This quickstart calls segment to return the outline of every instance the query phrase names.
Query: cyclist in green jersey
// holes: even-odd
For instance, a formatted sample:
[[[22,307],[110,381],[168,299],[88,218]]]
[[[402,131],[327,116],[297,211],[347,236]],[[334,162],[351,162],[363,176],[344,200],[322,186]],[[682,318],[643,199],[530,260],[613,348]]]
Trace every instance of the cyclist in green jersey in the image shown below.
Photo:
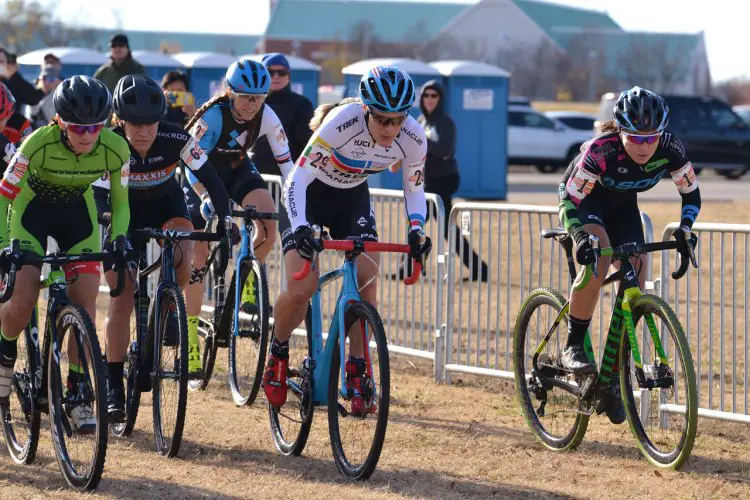
[[[130,255],[130,246],[125,237],[129,222],[128,185],[130,151],[125,140],[104,126],[112,111],[112,95],[100,81],[84,76],[73,76],[60,84],[55,91],[53,102],[57,114],[50,125],[39,128],[25,140],[11,160],[0,184],[0,216],[9,223],[0,225],[0,248],[7,247],[11,239],[19,239],[24,252],[45,255],[48,236],[55,239],[61,251],[73,254],[101,251],[101,244],[91,184],[101,177],[110,178],[112,203],[112,250],[124,256]],[[9,397],[12,373],[17,353],[17,338],[28,323],[39,296],[40,268],[25,266],[18,271],[13,296],[0,308],[0,404]],[[65,269],[66,275],[78,277],[68,288],[70,299],[84,308],[93,321],[96,317],[95,303],[100,281],[100,263],[73,264]],[[79,432],[90,432],[96,427],[90,406],[79,405],[66,410],[74,428]],[[74,343],[68,347],[70,370],[67,383],[69,393],[77,389],[80,369]]]

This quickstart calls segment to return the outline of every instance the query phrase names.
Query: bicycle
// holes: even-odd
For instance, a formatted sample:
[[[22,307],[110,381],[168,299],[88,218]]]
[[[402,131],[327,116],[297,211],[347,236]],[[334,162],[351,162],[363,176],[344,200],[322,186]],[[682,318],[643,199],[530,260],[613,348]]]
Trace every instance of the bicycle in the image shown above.
[[[271,430],[275,447],[284,455],[299,456],[305,447],[311,426],[315,407],[327,406],[330,439],[335,463],[339,471],[350,479],[367,480],[375,470],[385,437],[389,408],[390,375],[387,342],[382,320],[374,306],[361,300],[357,283],[357,267],[355,259],[364,252],[386,252],[409,253],[409,246],[405,245],[363,241],[359,239],[339,240],[321,239],[321,228],[313,225],[313,234],[324,249],[345,251],[345,257],[342,266],[319,277],[317,286],[306,315],[306,344],[294,346],[294,335],[290,341],[290,357],[287,372],[288,393],[291,397],[282,408],[268,406]],[[351,344],[352,334],[361,333],[363,344],[369,346],[364,351],[366,369],[361,392],[347,386],[346,365],[340,361],[346,359],[346,346]],[[345,451],[340,426],[349,416],[354,423],[376,423],[371,443],[362,447],[354,446]],[[343,280],[325,343],[323,339],[320,293],[323,287],[339,278]],[[356,415],[346,406],[356,395],[364,400],[365,412]],[[413,275],[403,280],[408,286],[416,283],[422,270],[422,261],[414,260]],[[313,264],[308,260],[302,270],[292,275],[295,280],[305,279]],[[282,421],[299,425],[296,430],[283,428]],[[361,332],[349,331],[356,322]],[[364,456],[353,457],[362,449],[366,450]],[[345,335],[350,337],[350,342],[340,341]],[[345,434],[355,436],[361,432],[353,431]],[[372,361],[373,354],[377,355],[377,361]],[[364,322],[370,325],[369,332]]]
[[[135,292],[135,327],[131,333],[131,342],[125,358],[123,376],[126,387],[126,414],[124,422],[110,424],[110,430],[117,437],[130,436],[138,415],[141,393],[152,391],[153,425],[156,449],[160,455],[172,458],[178,454],[184,427],[187,399],[188,373],[188,353],[187,320],[183,294],[176,281],[174,265],[174,254],[177,243],[183,240],[206,241],[217,241],[227,238],[227,234],[204,232],[188,232],[145,228],[132,231],[135,240],[144,242],[150,239],[162,240],[162,251],[159,258],[147,268],[145,252],[141,252],[137,285]],[[148,293],[148,276],[160,268],[159,281],[155,290],[153,304]],[[165,397],[166,392],[174,392],[174,397]],[[168,386],[174,384],[173,389],[169,391]]]
[[[254,220],[279,220],[279,213],[258,212],[254,206],[250,205],[241,210],[233,210],[230,215],[242,218],[240,248],[239,252],[235,258],[233,274],[228,291],[225,296],[223,271],[214,270],[215,291],[212,295],[214,304],[212,321],[206,321],[207,326],[198,330],[203,343],[202,358],[204,371],[202,380],[191,381],[190,388],[194,390],[206,388],[212,375],[218,348],[228,348],[228,367],[230,391],[234,402],[240,406],[251,405],[257,396],[262,378],[267,347],[270,311],[268,287],[265,265],[256,259],[253,244]],[[243,295],[245,299],[251,298],[252,310],[243,311],[249,321],[241,322],[240,314],[243,303]],[[215,256],[213,251],[203,270],[209,268]],[[250,354],[249,360],[242,362],[243,353]],[[247,324],[249,328],[240,328]],[[248,293],[254,294],[249,298]]]
[[[599,248],[597,237],[590,236],[595,256],[593,266],[584,266],[576,278],[572,238],[562,229],[542,230],[543,238],[553,238],[563,245],[567,258],[571,283],[576,290],[582,288],[597,270],[599,257],[608,256],[621,267],[605,279],[602,286],[616,282],[620,284],[616,297],[598,374],[583,377],[574,375],[562,366],[560,359],[567,334],[551,339],[559,326],[567,322],[569,303],[558,291],[545,288],[533,290],[523,301],[515,324],[513,349],[515,385],[523,415],[532,432],[546,448],[557,451],[574,450],[583,439],[591,413],[605,411],[609,401],[611,375],[618,373],[621,383],[621,394],[630,428],[643,455],[657,468],[679,469],[689,457],[696,435],[698,405],[696,379],[689,345],[679,321],[667,302],[656,296],[642,293],[630,258],[651,252],[676,249],[678,242],[670,241],[643,244],[629,243],[613,248]],[[684,275],[690,263],[697,268],[691,241],[689,259],[682,257],[679,269],[671,276],[676,280]],[[531,322],[552,319],[550,328],[537,325],[536,336],[544,335],[538,343],[533,342]],[[647,349],[642,359],[636,326],[644,318],[642,345]],[[585,340],[586,351],[591,363],[596,363],[588,331]],[[667,436],[670,430],[677,430],[676,438]],[[552,309],[546,313],[540,310],[544,305]],[[661,335],[657,325],[657,319],[662,323]],[[572,395],[565,408],[563,400]],[[546,408],[550,402],[554,408],[551,412]],[[557,422],[571,416],[570,422]],[[685,381],[677,382],[681,374]],[[531,366],[526,365],[531,356]]]
[[[83,308],[70,302],[65,289],[76,279],[67,280],[62,266],[73,263],[101,261],[114,258],[109,252],[68,255],[57,253],[40,256],[21,253],[19,240],[13,239],[10,246],[9,264],[4,289],[0,295],[0,303],[6,302],[13,293],[17,269],[27,264],[36,265],[50,264],[51,270],[40,282],[40,289],[49,288],[42,349],[40,354],[37,307],[33,311],[31,320],[23,332],[24,342],[18,344],[25,352],[19,354],[13,376],[9,401],[0,406],[0,414],[6,446],[14,462],[20,464],[29,464],[35,461],[40,434],[40,420],[42,412],[48,413],[56,458],[65,480],[71,487],[81,490],[94,490],[99,484],[105,463],[107,444],[107,415],[105,378],[106,373],[96,332],[92,320]],[[74,338],[79,360],[76,391],[64,390],[63,363],[71,364],[63,348],[66,333]],[[95,430],[74,430],[69,418],[72,411],[84,405],[90,405],[96,420]],[[94,442],[80,456],[71,457],[71,451],[78,451],[77,438],[91,436]],[[124,266],[119,266],[117,287],[109,293],[112,297],[121,293],[124,285]]]

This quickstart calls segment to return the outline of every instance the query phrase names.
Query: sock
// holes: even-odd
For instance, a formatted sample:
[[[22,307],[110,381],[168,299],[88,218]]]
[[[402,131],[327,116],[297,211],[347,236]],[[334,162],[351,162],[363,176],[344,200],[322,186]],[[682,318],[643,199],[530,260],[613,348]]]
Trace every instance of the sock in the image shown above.
[[[107,363],[110,381],[123,381],[124,362],[109,362]]]
[[[15,361],[17,354],[17,344],[18,336],[14,339],[9,339],[0,329],[0,353],[4,355],[6,359]]]
[[[578,345],[579,346],[583,346],[586,332],[592,319],[582,320],[569,315],[568,324],[568,337],[566,347]]]
[[[272,354],[278,358],[283,359],[288,359],[289,349],[289,340],[281,342],[274,337],[272,340],[271,350]]]
[[[188,347],[193,346],[198,347],[199,345],[198,330],[199,318],[198,314],[194,316],[187,316],[188,330]]]

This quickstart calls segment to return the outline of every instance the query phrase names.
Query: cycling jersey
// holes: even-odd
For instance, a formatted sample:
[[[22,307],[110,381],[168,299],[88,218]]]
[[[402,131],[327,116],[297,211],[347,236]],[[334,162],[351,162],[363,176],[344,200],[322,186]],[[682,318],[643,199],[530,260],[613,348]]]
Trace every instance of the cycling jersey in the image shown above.
[[[284,199],[292,230],[308,223],[306,216],[306,190],[315,179],[336,189],[351,189],[365,182],[368,176],[381,172],[398,161],[402,161],[402,174],[407,215],[412,229],[423,228],[426,214],[426,200],[424,194],[424,165],[427,148],[425,132],[415,119],[410,116],[405,120],[399,133],[389,148],[378,145],[369,133],[363,108],[358,102],[338,106],[331,110],[309,141],[308,146],[298,160],[284,187]],[[309,201],[324,203],[337,203],[334,199]]]
[[[256,125],[252,134],[248,134],[246,128],[247,124],[236,121],[231,112],[231,103],[225,102],[209,107],[195,123],[191,129],[193,136],[200,140],[200,146],[208,152],[209,158],[216,169],[224,169],[237,165],[246,155],[247,149],[253,145],[259,136],[263,136],[267,139],[281,172],[282,178],[286,177],[293,167],[287,137],[279,118],[271,108],[263,104],[257,114],[253,119]],[[192,185],[196,182],[195,176],[187,175]]]
[[[33,131],[31,124],[22,113],[15,112],[9,119],[3,132],[3,133],[13,144],[18,145],[32,133]]]
[[[125,234],[129,221],[128,188],[129,166],[129,154],[127,143],[108,128],[102,130],[92,151],[82,155],[76,155],[64,145],[59,126],[52,125],[39,128],[23,142],[11,160],[0,183],[0,216],[6,221],[11,207],[13,218],[23,225],[23,210],[36,200],[41,201],[51,210],[56,206],[60,207],[61,214],[65,212],[64,205],[78,200],[82,196],[93,201],[90,185],[98,178],[111,176],[117,179],[112,185],[113,214],[112,229],[114,238]],[[0,246],[7,246],[9,234],[6,224],[0,224]],[[55,211],[49,211],[46,217],[51,220],[57,220]],[[10,236],[15,237],[12,223]]]
[[[618,132],[612,132],[598,136],[582,146],[581,151],[568,168],[559,189],[560,199],[560,217],[566,229],[572,233],[583,225],[576,210],[593,190],[607,190],[612,198],[621,193],[636,193],[651,189],[669,172],[682,198],[681,224],[691,228],[700,210],[701,200],[698,182],[691,163],[688,159],[682,142],[670,133],[665,133],[661,136],[656,152],[645,165],[636,164],[626,153]],[[606,196],[601,200],[606,203]]]
[[[7,167],[16,151],[16,147],[15,146],[4,133],[0,133],[0,166],[3,171],[3,176]]]

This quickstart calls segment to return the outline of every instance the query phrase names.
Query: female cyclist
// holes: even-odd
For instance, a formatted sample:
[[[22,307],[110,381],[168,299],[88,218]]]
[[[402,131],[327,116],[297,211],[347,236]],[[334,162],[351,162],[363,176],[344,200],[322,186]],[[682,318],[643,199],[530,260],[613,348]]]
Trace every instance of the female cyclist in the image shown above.
[[[53,100],[57,115],[51,124],[37,130],[23,142],[11,161],[0,184],[0,216],[9,223],[0,225],[0,247],[6,247],[11,239],[20,239],[23,251],[44,256],[48,237],[55,238],[61,251],[73,254],[100,251],[101,243],[91,185],[98,177],[112,178],[112,246],[114,251],[126,255],[130,247],[125,237],[129,221],[128,192],[129,149],[125,140],[104,126],[112,111],[112,96],[100,81],[84,76],[74,76],[65,80],[56,88]],[[8,397],[15,358],[17,338],[28,323],[38,299],[40,268],[25,266],[18,271],[13,296],[0,308],[0,399]],[[83,263],[69,266],[65,273],[77,275],[77,280],[68,287],[70,299],[84,308],[93,321],[96,317],[95,303],[100,279],[100,263]],[[79,405],[67,410],[75,429],[84,433],[96,427],[90,406]],[[76,360],[71,359],[67,384],[69,393],[77,391],[79,384]]]
[[[275,303],[274,318],[274,336],[267,368],[263,377],[264,390],[271,405],[280,406],[286,402],[286,369],[288,361],[288,343],[291,333],[304,318],[308,303],[318,284],[318,271],[311,272],[304,280],[296,281],[291,276],[303,267],[305,260],[312,260],[316,249],[310,224],[327,225],[333,238],[356,237],[377,242],[377,232],[366,178],[401,160],[406,212],[410,227],[408,239],[413,257],[427,257],[432,245],[422,230],[426,214],[426,200],[424,194],[424,164],[427,147],[425,132],[415,119],[407,114],[415,99],[414,83],[406,72],[396,66],[375,66],[362,77],[359,87],[359,99],[346,99],[338,104],[319,106],[310,124],[313,134],[285,184],[284,199],[289,221],[281,220],[282,241],[288,280],[288,289],[281,292]],[[361,290],[362,299],[376,305],[375,279],[378,273],[379,254],[371,254],[358,262],[358,280],[360,284],[369,284]],[[352,353],[362,353],[346,361],[346,369],[353,387],[358,389],[365,367],[362,340],[351,337]],[[353,412],[364,405],[358,397],[352,403]]]
[[[246,59],[241,59],[230,65],[226,73],[224,89],[199,109],[186,127],[200,143],[201,148],[207,153],[213,167],[226,186],[232,200],[241,206],[255,205],[258,211],[275,212],[275,206],[264,180],[247,157],[247,151],[259,136],[265,136],[274,154],[284,179],[293,167],[286,135],[279,119],[272,109],[263,104],[270,86],[270,75],[262,64]],[[272,248],[276,238],[276,224],[270,221],[256,221],[255,253],[258,260],[263,261]],[[189,286],[186,298],[189,329],[197,333],[198,322],[204,290],[201,282]],[[205,196],[205,190],[188,171],[188,178],[195,192],[185,189],[194,223],[201,220],[200,199]],[[204,243],[195,243],[193,264],[195,268],[203,268],[208,254],[208,246]],[[255,298],[255,294],[243,292],[243,297]],[[204,211],[210,213],[210,204],[203,204]],[[248,313],[252,304],[242,304]]]
[[[129,231],[145,228],[160,228],[192,232],[193,226],[181,187],[174,176],[178,165],[183,169],[187,166],[207,189],[220,215],[220,232],[225,218],[229,216],[229,200],[226,190],[207,160],[197,141],[178,125],[164,120],[167,110],[165,96],[157,83],[146,75],[128,75],[119,80],[114,91],[114,132],[125,139],[130,149],[130,179],[129,190],[130,220]],[[128,280],[122,294],[110,300],[105,326],[110,384],[108,390],[108,409],[110,421],[119,422],[125,418],[125,404],[123,382],[123,366],[130,336],[130,318],[134,307],[133,284]],[[181,241],[175,252],[175,268],[178,285],[184,289],[188,284],[192,269],[192,241]],[[189,374],[200,376],[201,363],[196,330],[195,337],[189,344]],[[100,212],[106,210],[106,183],[99,183],[95,188]],[[105,276],[110,287],[116,286],[116,272],[107,269]],[[145,243],[132,238],[135,249],[143,251]]]
[[[576,243],[576,259],[580,265],[592,264],[595,256],[588,235],[598,236],[601,247],[617,246],[628,242],[645,243],[636,193],[651,189],[669,172],[682,198],[681,225],[673,235],[680,244],[679,252],[686,258],[688,250],[685,232],[691,228],[700,210],[701,198],[696,177],[681,141],[669,132],[665,132],[669,119],[669,108],[660,96],[646,89],[635,87],[621,93],[613,110],[614,119],[603,123],[602,134],[582,146],[582,151],[568,168],[559,189],[561,221]],[[571,292],[567,343],[561,359],[563,366],[577,374],[592,374],[596,369],[586,355],[583,344],[610,259],[602,257],[599,261],[598,278],[592,279],[584,289]],[[613,375],[610,401],[606,411],[612,423],[623,423],[625,415],[620,396],[619,379]],[[640,258],[633,261],[634,269],[641,270],[643,263]],[[644,286],[645,276],[639,273],[639,282]]]

